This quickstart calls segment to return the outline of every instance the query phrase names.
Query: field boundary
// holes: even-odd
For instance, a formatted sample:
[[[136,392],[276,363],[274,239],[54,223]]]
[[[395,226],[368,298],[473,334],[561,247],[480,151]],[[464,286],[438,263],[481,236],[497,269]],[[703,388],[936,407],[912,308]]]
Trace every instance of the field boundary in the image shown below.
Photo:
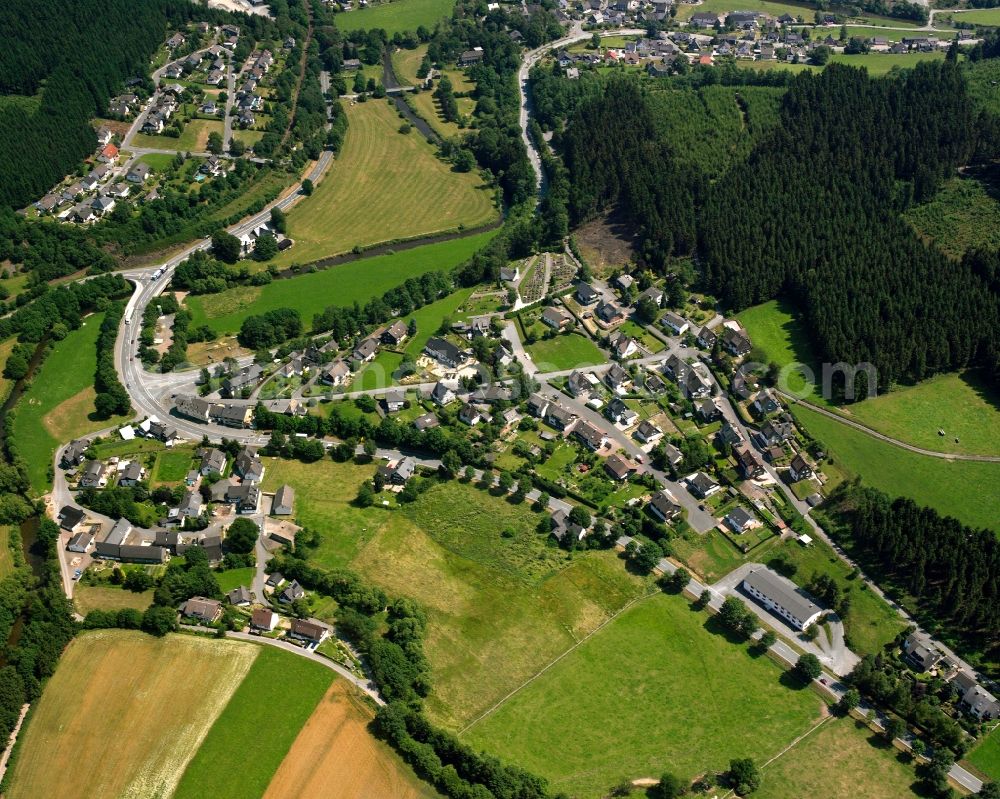
[[[985,455],[950,453],[945,453],[922,448],[891,437],[857,421],[845,417],[837,413],[782,391],[777,390],[781,396],[795,404],[804,406],[809,409],[868,435],[873,438],[920,455],[951,461],[967,461],[993,463],[1000,463],[1000,455]]]
[[[492,706],[471,721],[458,731],[461,736],[474,726],[501,707],[504,703],[536,680],[551,668],[587,641],[631,607],[660,593],[657,588],[631,600],[610,616],[590,632],[547,664],[535,674],[516,687]]]

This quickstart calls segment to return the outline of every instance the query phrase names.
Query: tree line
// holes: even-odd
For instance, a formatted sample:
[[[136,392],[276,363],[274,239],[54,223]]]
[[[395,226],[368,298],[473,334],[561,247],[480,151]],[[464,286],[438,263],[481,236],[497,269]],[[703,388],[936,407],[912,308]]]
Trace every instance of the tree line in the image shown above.
[[[96,395],[94,402],[96,417],[103,420],[108,419],[115,415],[129,414],[132,409],[130,398],[119,378],[114,361],[114,351],[118,330],[125,308],[125,302],[119,301],[108,306],[100,326],[99,334],[96,342],[97,360],[94,384]]]

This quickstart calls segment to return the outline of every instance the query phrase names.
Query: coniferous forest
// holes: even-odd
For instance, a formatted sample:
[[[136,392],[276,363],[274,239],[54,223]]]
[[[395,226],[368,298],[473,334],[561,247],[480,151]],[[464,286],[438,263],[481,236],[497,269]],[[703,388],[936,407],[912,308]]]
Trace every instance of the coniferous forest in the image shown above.
[[[996,119],[974,115],[959,66],[951,56],[944,62],[920,64],[898,76],[872,80],[864,71],[833,64],[821,73],[803,73],[790,82],[781,104],[778,124],[758,140],[748,156],[720,175],[709,175],[658,131],[654,91],[634,80],[612,78],[601,93],[586,92],[558,137],[570,182],[566,200],[572,225],[617,206],[633,219],[640,244],[639,258],[655,268],[666,268],[672,256],[697,256],[705,288],[734,311],[784,294],[802,311],[821,361],[875,364],[881,388],[978,363],[995,372],[1000,361],[1000,272],[997,253],[974,252],[956,263],[919,239],[899,215],[909,206],[932,196],[942,180],[963,165],[997,155]]]

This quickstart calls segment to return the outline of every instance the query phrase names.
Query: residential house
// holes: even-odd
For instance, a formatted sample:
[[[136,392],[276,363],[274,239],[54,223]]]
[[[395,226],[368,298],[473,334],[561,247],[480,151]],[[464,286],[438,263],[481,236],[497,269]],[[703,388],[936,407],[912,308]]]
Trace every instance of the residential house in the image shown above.
[[[426,354],[448,368],[456,368],[464,362],[465,358],[462,352],[456,345],[445,339],[438,337],[432,337],[425,346],[424,351]]]
[[[560,331],[564,329],[572,323],[572,317],[564,311],[554,306],[549,306],[544,309],[541,315],[541,321],[549,327]]]
[[[251,404],[214,404],[210,406],[209,417],[212,421],[225,426],[234,427],[249,427],[252,421],[254,408]]]
[[[403,485],[414,475],[416,468],[416,463],[414,459],[410,457],[403,457],[396,461],[391,461],[381,466],[379,471],[386,483],[394,485]]]
[[[134,486],[143,479],[145,471],[141,463],[137,460],[132,460],[127,465],[119,474],[118,486],[129,487]]]
[[[722,486],[706,474],[700,471],[690,476],[686,479],[689,489],[695,496],[701,499],[706,499],[721,490]]]
[[[480,47],[476,47],[471,50],[463,52],[459,57],[457,62],[459,67],[465,67],[480,63],[483,57],[483,49]]]
[[[962,708],[980,720],[985,721],[1000,718],[1000,704],[993,695],[980,685],[976,684],[968,689],[964,694],[961,701]]]
[[[752,345],[749,338],[745,333],[726,327],[722,334],[722,345],[726,352],[735,357],[742,357],[748,354],[752,350]]]
[[[520,275],[519,267],[515,265],[513,266],[505,267],[501,267],[499,271],[499,277],[501,282],[506,283],[517,281]]]
[[[288,635],[292,638],[302,641],[308,646],[316,647],[332,634],[329,626],[321,622],[314,619],[292,619]]]
[[[608,388],[620,394],[625,393],[627,385],[630,380],[629,373],[617,363],[612,363],[608,370],[604,374],[603,381]]]
[[[444,383],[440,381],[434,385],[431,394],[431,399],[438,405],[443,407],[453,402],[456,398],[455,392]]]
[[[546,398],[536,393],[529,396],[526,402],[526,406],[529,413],[536,418],[543,418],[550,404]]]
[[[698,12],[691,15],[689,20],[689,24],[697,28],[707,29],[714,28],[720,22],[718,14],[707,12]]]
[[[608,440],[604,432],[599,428],[586,421],[581,421],[572,431],[574,436],[588,449],[592,451],[597,451],[603,448],[607,444]]]
[[[670,492],[664,489],[655,493],[647,506],[650,512],[661,521],[665,523],[670,523],[676,519],[682,512],[682,508]]]
[[[266,587],[274,589],[280,587],[286,580],[280,572],[275,572],[270,574],[265,582]]]
[[[622,291],[628,291],[635,282],[634,278],[630,275],[626,273],[620,274],[612,280],[612,285],[621,290]]]
[[[765,448],[783,445],[787,441],[793,437],[794,431],[793,426],[787,422],[769,420],[761,427],[760,431],[755,434],[755,438],[760,445]]]
[[[642,420],[633,435],[642,442],[648,444],[653,444],[660,440],[664,435],[662,429],[648,420]]]
[[[440,426],[440,422],[437,416],[432,413],[426,413],[414,419],[413,426],[420,432],[430,429],[435,428]]]
[[[472,404],[466,402],[460,410],[458,416],[459,421],[471,427],[479,423],[483,419],[481,412]]]
[[[142,184],[148,177],[150,173],[150,169],[149,165],[141,162],[136,162],[130,169],[127,174],[126,178],[130,183]]]
[[[474,403],[478,403],[494,405],[503,402],[510,402],[513,397],[513,390],[503,385],[491,384],[485,387],[481,387],[471,394],[470,401]]]
[[[617,453],[613,453],[604,461],[604,469],[611,479],[620,482],[624,481],[637,472],[637,466]]]
[[[220,602],[216,600],[203,597],[193,597],[185,602],[181,607],[181,614],[186,617],[194,619],[209,624],[213,623],[218,619],[222,612],[222,607]]]
[[[275,493],[272,503],[271,510],[271,515],[278,516],[286,515],[291,515],[293,511],[294,501],[294,490],[289,484],[283,484]]]
[[[102,163],[114,163],[118,157],[119,153],[118,147],[112,143],[107,143],[100,151],[97,160]]]
[[[306,593],[304,588],[295,579],[279,594],[279,601],[285,603],[290,603],[303,598]]]
[[[720,417],[721,413],[715,402],[711,399],[707,398],[703,398],[694,402],[695,413],[702,422],[711,422]]]
[[[338,358],[330,363],[321,374],[320,380],[325,384],[333,386],[343,386],[350,374],[350,369],[345,361]]]
[[[554,402],[549,404],[545,411],[544,420],[549,426],[561,431],[565,431],[577,418],[575,414],[557,403]]]
[[[591,392],[594,386],[588,374],[578,371],[574,371],[567,380],[567,388],[574,397],[577,397]]]
[[[608,341],[612,356],[620,360],[625,360],[639,353],[639,346],[637,340],[619,331],[617,331],[609,336]]]
[[[408,336],[408,329],[406,323],[401,320],[397,320],[387,327],[381,334],[380,339],[382,343],[391,346],[399,346]]]
[[[257,385],[263,377],[263,368],[258,364],[254,363],[244,367],[231,374],[223,381],[220,392],[224,397],[233,398],[237,397],[245,391]]]
[[[767,388],[758,392],[752,401],[751,408],[754,413],[761,417],[765,417],[778,412],[782,410],[782,406],[771,389]]]
[[[203,476],[212,473],[222,474],[224,472],[227,460],[225,453],[215,448],[204,448],[197,451],[196,455],[200,457],[199,471]]]
[[[373,360],[378,351],[379,344],[375,338],[365,338],[353,350],[351,358],[357,368],[358,365],[366,363]]]
[[[211,407],[211,403],[200,397],[194,396],[180,396],[175,403],[175,410],[177,414],[201,422],[208,422]]]
[[[741,506],[736,506],[727,515],[725,519],[726,524],[735,534],[743,534],[748,531],[762,526],[761,522],[749,511]]]
[[[768,609],[790,622],[795,629],[805,630],[822,616],[823,610],[797,587],[794,583],[766,568],[758,568],[750,571],[743,581],[742,586],[745,591]]]
[[[250,621],[250,626],[251,632],[263,633],[273,631],[277,625],[280,617],[270,609],[264,608],[259,608],[253,611]]]
[[[611,302],[601,302],[595,310],[595,316],[601,321],[607,325],[617,324],[625,320],[625,315],[622,309],[617,303]]]
[[[264,466],[256,451],[245,446],[238,454],[234,464],[234,473],[246,482],[261,482],[264,472]]]
[[[586,283],[581,283],[577,286],[576,293],[576,298],[580,304],[586,306],[594,304],[599,300],[601,295],[590,285]]]
[[[94,535],[88,532],[81,532],[71,537],[66,546],[67,551],[83,554],[88,552],[94,544]]]
[[[793,482],[796,482],[810,478],[814,475],[814,471],[812,467],[806,460],[800,451],[795,455],[790,464],[790,476]]]
[[[660,320],[663,327],[667,328],[677,335],[682,335],[688,331],[690,327],[689,322],[677,314],[671,311],[666,311]]]
[[[717,335],[711,329],[706,326],[703,326],[697,335],[697,342],[700,347],[707,350],[712,350],[717,340]]]
[[[70,442],[63,450],[60,461],[61,465],[65,468],[71,468],[78,465],[84,461],[85,457],[85,453],[89,446],[89,440],[85,439],[77,439]]]
[[[105,480],[105,467],[103,463],[95,460],[91,460],[84,465],[82,472],[79,478],[78,483],[81,488],[96,488],[102,486]]]
[[[756,479],[765,473],[764,466],[752,450],[748,446],[735,450],[734,455],[742,473],[746,479]]]
[[[605,416],[614,423],[629,426],[635,423],[638,418],[638,414],[634,410],[627,406],[621,398],[615,396],[604,409]]]
[[[68,505],[64,505],[60,510],[58,515],[59,525],[61,529],[68,531],[73,531],[75,527],[81,523],[85,517],[85,512],[80,508]]]
[[[911,633],[905,640],[902,648],[906,659],[917,669],[922,672],[928,672],[942,660],[943,656],[931,643],[931,642]]]
[[[242,607],[249,606],[252,601],[252,595],[248,588],[244,586],[240,586],[233,589],[226,594],[227,599],[231,605]]]

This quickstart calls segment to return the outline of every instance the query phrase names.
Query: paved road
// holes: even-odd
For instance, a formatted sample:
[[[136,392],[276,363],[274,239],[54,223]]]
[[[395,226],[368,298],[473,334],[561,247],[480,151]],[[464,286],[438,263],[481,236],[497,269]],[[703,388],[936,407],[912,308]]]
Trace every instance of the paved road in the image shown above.
[[[380,706],[386,704],[371,681],[360,679],[348,670],[330,659],[281,639],[275,639],[233,631],[228,631],[225,637],[233,639],[272,646],[311,660],[318,663],[335,672],[353,684],[369,696]]]
[[[922,448],[891,437],[875,430],[861,423],[804,400],[782,391],[777,392],[790,402],[798,404],[847,426],[851,427],[871,437],[909,451],[925,456],[948,460],[975,461],[981,462],[1000,463],[1000,455],[981,455],[946,453]]]

